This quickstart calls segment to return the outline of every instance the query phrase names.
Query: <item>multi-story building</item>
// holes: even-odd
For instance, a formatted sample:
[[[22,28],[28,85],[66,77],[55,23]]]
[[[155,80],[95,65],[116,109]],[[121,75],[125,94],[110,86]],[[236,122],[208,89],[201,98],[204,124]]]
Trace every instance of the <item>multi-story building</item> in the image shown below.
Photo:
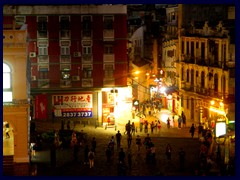
[[[131,91],[127,86],[127,5],[59,5],[55,6],[41,5],[22,5],[20,6],[4,6],[4,28],[15,29],[26,26],[28,39],[27,50],[27,61],[30,65],[31,89],[31,117],[36,120],[41,119],[49,120],[56,119],[65,119],[70,118],[98,125],[104,124],[109,113],[118,122],[127,121],[126,117],[131,117]]]
[[[234,113],[235,115],[235,103],[234,99],[235,89],[235,63],[234,20],[234,16],[228,16],[233,14],[234,8],[235,7],[222,5],[206,7],[205,6],[179,5],[178,8],[178,58],[176,64],[176,73],[179,89],[179,102],[181,107],[177,113],[179,114],[183,111],[185,114],[189,123],[205,123],[206,126],[214,125],[217,118],[222,115],[230,120],[235,120]],[[192,17],[192,21],[188,21],[188,17]],[[195,13],[200,11],[205,13]]]
[[[3,117],[2,115],[3,121],[3,175],[17,175],[22,176],[28,175],[29,171],[29,126],[30,118],[29,120],[30,108],[30,86],[29,88],[30,82],[26,74],[30,71],[27,68],[27,57],[26,53],[27,49],[27,35],[26,30],[3,30]],[[9,132],[10,137],[6,136],[5,132]]]

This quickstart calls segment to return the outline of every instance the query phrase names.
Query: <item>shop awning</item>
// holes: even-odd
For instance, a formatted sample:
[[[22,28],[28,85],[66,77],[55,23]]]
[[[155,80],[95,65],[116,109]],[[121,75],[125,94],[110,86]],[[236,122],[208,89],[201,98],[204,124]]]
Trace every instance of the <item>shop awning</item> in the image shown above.
[[[167,94],[171,94],[175,92],[178,92],[179,90],[177,86],[170,86],[166,88],[165,93]]]

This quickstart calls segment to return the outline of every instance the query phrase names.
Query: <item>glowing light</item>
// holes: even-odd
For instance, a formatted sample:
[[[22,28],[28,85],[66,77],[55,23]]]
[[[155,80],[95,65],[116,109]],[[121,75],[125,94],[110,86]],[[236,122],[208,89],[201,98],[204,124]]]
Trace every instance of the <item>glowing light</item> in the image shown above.
[[[223,107],[224,105],[224,103],[222,102],[220,102],[220,106]]]
[[[210,105],[214,105],[215,103],[216,102],[212,100],[210,103],[212,104]]]
[[[217,113],[222,115],[226,116],[226,113],[224,111],[216,109],[217,108],[210,107],[210,109],[209,110]]]
[[[160,90],[161,93],[165,93],[166,89],[165,87],[161,87]]]
[[[138,75],[139,73],[140,75],[140,71],[135,71],[134,74]]]
[[[226,134],[226,122],[217,122],[216,125],[216,137],[218,137]]]

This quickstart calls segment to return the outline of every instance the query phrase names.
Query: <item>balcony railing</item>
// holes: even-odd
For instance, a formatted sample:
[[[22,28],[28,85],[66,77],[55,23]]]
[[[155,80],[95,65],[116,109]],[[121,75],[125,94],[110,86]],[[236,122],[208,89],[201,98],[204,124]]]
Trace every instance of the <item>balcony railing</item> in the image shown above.
[[[104,30],[103,31],[103,40],[106,41],[114,41],[114,30],[112,29],[106,29]]]
[[[103,57],[103,61],[106,62],[114,62],[115,60],[114,56],[115,58],[114,54],[104,54]]]
[[[93,87],[93,79],[91,78],[82,78],[82,87]]]

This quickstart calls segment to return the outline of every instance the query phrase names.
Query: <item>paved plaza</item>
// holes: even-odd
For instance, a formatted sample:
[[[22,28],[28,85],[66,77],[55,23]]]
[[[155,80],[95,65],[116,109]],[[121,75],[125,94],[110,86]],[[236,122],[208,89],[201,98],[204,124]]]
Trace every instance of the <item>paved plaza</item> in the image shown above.
[[[126,160],[126,175],[131,176],[190,176],[194,174],[194,171],[197,165],[200,145],[201,144],[196,133],[194,138],[191,138],[189,131],[189,127],[185,127],[180,129],[176,127],[172,127],[168,129],[166,124],[162,121],[162,127],[159,132],[156,128],[152,134],[149,128],[148,132],[156,148],[156,164],[146,163],[146,150],[144,146],[141,147],[140,153],[137,152],[137,148],[135,141],[136,136],[139,134],[143,141],[147,133],[137,131],[133,136],[132,146],[129,150],[127,146],[127,135],[124,135],[125,129],[124,125],[118,125],[116,131],[114,127],[106,129],[102,127],[96,127],[88,125],[85,126],[81,124],[75,126],[74,130],[80,131],[82,130],[87,134],[89,147],[92,137],[96,137],[97,143],[95,158],[95,164],[94,168],[90,169],[88,164],[84,164],[84,148],[80,147],[78,154],[78,162],[74,161],[73,150],[72,148],[62,149],[57,149],[56,154],[56,167],[51,167],[50,156],[50,152],[49,148],[44,149],[36,152],[36,157],[32,158],[32,162],[35,175],[41,176],[45,175],[50,176],[58,175],[65,176],[118,176],[118,154],[119,150],[116,146],[114,149],[114,156],[111,163],[107,163],[105,151],[112,135],[115,137],[118,129],[123,136],[121,145],[126,153],[130,150],[133,154],[132,159],[132,168],[128,168],[127,157]],[[181,147],[185,150],[186,154],[185,170],[179,170],[179,161],[178,153]],[[42,122],[42,124],[38,124],[37,128],[60,129],[60,123],[58,122],[47,124],[47,122]],[[165,148],[168,143],[172,146],[172,160],[167,160],[165,153]],[[146,117],[150,121],[157,119],[154,117]]]

